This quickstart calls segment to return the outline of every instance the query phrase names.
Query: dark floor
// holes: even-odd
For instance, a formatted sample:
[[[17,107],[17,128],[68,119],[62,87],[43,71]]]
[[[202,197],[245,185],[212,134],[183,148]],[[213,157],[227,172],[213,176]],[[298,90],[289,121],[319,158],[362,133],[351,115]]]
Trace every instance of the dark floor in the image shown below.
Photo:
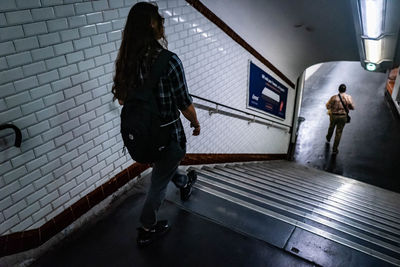
[[[159,217],[168,218],[172,226],[171,231],[161,240],[144,249],[138,250],[135,241],[137,220],[144,197],[143,193],[130,197],[102,220],[70,238],[44,255],[31,266],[108,266],[224,266],[315,266],[308,262],[264,242],[241,234],[192,213],[187,212],[170,202],[166,201],[161,208]]]
[[[306,81],[300,115],[306,119],[300,127],[295,156],[296,162],[334,173],[346,176],[393,191],[400,192],[400,166],[396,159],[400,149],[400,120],[392,112],[388,102],[384,96],[387,75],[382,73],[372,73],[362,69],[358,62],[337,62],[324,64]],[[325,104],[333,94],[337,94],[337,87],[344,82],[347,86],[347,92],[352,96],[355,103],[355,110],[350,112],[352,118],[351,123],[346,125],[343,132],[338,154],[336,158],[331,155],[333,140],[331,146],[325,146],[325,138],[329,123],[329,118],[326,112]]]

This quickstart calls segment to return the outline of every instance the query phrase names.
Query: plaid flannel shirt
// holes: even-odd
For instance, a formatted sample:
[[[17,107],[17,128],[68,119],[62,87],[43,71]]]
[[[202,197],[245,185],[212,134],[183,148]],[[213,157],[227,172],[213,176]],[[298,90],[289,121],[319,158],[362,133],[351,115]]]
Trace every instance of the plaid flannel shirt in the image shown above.
[[[184,110],[192,103],[192,99],[188,91],[182,63],[178,56],[174,54],[169,60],[168,67],[162,75],[158,84],[158,93],[156,98],[160,113],[163,119],[166,123],[179,119],[172,124],[173,132],[171,137],[183,146],[186,142],[186,138],[182,123],[180,119],[180,114],[179,110]],[[146,60],[139,63],[139,77],[140,83],[143,83],[145,78],[149,75],[151,67],[146,65]],[[154,63],[161,50],[160,48],[150,61]]]

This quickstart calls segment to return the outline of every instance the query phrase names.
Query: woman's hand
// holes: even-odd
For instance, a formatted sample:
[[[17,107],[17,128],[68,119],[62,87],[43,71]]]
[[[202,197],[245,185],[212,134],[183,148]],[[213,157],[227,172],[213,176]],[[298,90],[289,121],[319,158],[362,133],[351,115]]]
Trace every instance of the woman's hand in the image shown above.
[[[193,133],[192,132],[193,136],[198,136],[200,133],[200,124],[198,122],[195,124],[191,123],[190,126],[192,128],[194,128]]]

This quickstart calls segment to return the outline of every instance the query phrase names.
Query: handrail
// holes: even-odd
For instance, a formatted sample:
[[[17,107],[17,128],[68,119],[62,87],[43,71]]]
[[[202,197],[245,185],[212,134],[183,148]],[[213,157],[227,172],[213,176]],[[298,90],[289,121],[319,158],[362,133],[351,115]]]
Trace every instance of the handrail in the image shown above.
[[[1,125],[0,126],[0,130],[7,129],[9,128],[14,130],[16,136],[14,145],[17,147],[19,147],[21,146],[22,138],[21,130],[16,126],[12,124],[3,124]]]
[[[219,103],[208,99],[191,94],[190,95],[190,96],[216,105],[215,109],[210,108],[200,104],[195,104],[201,108],[210,110],[209,111],[210,115],[214,113],[223,113],[223,114],[241,118],[249,120],[249,123],[254,122],[260,123],[269,126],[281,129],[288,130],[285,128],[289,128],[289,131],[293,128],[289,125],[288,125],[268,119],[261,116],[238,109]],[[252,119],[243,117],[236,114],[231,113],[224,111],[219,110],[218,107],[220,106],[226,108],[245,114],[249,116],[252,116]],[[256,118],[268,121],[267,123],[262,121],[256,120]]]

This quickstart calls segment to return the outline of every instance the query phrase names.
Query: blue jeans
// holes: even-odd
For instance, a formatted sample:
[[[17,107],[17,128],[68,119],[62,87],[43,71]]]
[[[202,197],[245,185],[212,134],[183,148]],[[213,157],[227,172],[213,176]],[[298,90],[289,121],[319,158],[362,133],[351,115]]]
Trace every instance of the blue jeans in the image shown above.
[[[168,184],[171,180],[179,189],[187,184],[188,180],[186,173],[178,169],[180,163],[186,153],[186,149],[181,147],[181,145],[176,141],[172,141],[167,148],[165,157],[153,164],[153,168],[151,176],[151,182],[140,218],[140,221],[144,227],[149,228],[157,223],[157,212],[165,197]]]

